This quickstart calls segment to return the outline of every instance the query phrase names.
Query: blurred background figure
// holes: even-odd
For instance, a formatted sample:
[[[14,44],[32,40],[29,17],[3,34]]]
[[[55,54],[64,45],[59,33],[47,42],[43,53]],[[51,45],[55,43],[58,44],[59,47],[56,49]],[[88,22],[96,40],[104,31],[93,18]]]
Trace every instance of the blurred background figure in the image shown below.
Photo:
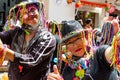
[[[119,30],[119,23],[117,18],[117,14],[111,13],[110,13],[108,17],[104,19],[104,23],[102,27],[102,37],[100,43],[100,45],[106,44],[111,45],[112,40],[114,35],[116,35]]]
[[[85,23],[84,29],[87,29],[92,30],[92,20],[89,18],[88,18]]]
[[[99,46],[102,34],[101,32],[101,28],[94,28],[92,37],[93,41],[93,46]]]

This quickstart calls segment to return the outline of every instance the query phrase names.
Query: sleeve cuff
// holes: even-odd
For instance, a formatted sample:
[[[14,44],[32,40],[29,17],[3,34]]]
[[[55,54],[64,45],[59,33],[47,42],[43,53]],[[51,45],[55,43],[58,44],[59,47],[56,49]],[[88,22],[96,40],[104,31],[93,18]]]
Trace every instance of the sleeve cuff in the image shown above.
[[[14,51],[15,58],[19,58],[22,57],[22,54],[15,52]]]

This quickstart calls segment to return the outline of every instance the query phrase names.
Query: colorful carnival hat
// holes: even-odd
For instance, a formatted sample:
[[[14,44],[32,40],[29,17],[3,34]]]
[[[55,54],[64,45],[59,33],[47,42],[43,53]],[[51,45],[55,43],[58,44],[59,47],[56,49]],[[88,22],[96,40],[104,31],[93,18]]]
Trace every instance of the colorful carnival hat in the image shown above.
[[[39,12],[42,11],[43,8],[43,3],[37,1],[37,2],[27,2],[26,0],[25,2],[21,2],[21,3],[14,6],[10,11],[10,12],[14,12],[16,15],[18,20],[19,19],[23,12],[24,13],[24,8],[29,8],[28,10],[31,9],[34,6],[36,9],[38,9]],[[31,7],[31,8],[28,7]],[[22,12],[21,12],[22,9]],[[31,7],[32,6],[32,7]]]
[[[14,21],[15,22],[19,21],[20,23],[19,24],[20,26],[18,27],[21,27],[23,23],[22,16],[24,13],[26,8],[28,11],[28,12],[32,9],[34,8],[37,9],[40,15],[39,15],[41,19],[40,20],[39,22],[43,21],[42,25],[46,24],[43,22],[46,22],[42,20],[45,19],[44,16],[44,4],[42,2],[38,1],[32,2],[25,1],[23,2],[22,2],[16,5],[10,9],[9,14],[7,19],[8,21],[8,27],[7,25],[8,29],[6,30],[9,30],[11,26],[9,25],[11,25],[10,20],[14,18],[13,17],[15,18]]]
[[[11,9],[10,11],[15,10],[16,13],[17,11],[18,13],[19,9],[27,8],[31,6],[32,5],[34,5],[38,10],[42,10],[43,8],[43,3],[39,1],[31,2],[25,1],[23,2],[22,2],[16,5],[12,8]]]
[[[81,29],[83,32],[83,29],[81,25],[78,21],[74,20],[69,20],[71,21],[66,21],[62,22],[62,27],[61,32],[63,39],[62,38],[62,43],[64,43],[71,38],[80,34],[81,34]]]

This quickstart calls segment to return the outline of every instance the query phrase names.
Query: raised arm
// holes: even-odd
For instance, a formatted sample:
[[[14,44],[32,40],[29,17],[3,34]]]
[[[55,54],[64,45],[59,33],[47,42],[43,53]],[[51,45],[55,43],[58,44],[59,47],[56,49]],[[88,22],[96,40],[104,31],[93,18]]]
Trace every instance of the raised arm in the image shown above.
[[[119,47],[120,49],[120,32],[118,32],[116,36],[114,36],[112,44],[109,48],[106,49],[105,54],[106,60],[111,64],[116,64],[117,61],[117,64],[120,64],[119,62],[120,60],[119,56],[120,54]]]

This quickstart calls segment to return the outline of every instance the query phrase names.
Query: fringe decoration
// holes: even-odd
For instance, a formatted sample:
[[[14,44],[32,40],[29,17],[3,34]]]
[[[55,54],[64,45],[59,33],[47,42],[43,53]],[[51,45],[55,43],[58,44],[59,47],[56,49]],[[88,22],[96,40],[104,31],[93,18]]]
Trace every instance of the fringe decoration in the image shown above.
[[[102,37],[100,41],[100,45],[105,45],[103,44],[111,45],[114,34],[114,27],[112,23],[111,22],[107,22],[106,24],[105,22],[102,28]]]
[[[120,32],[119,30],[116,36],[114,36],[112,43],[112,50],[110,54],[112,62],[111,61],[111,66],[114,66],[116,69],[118,65],[119,67],[120,63],[120,46],[117,45],[116,37],[120,34]]]

